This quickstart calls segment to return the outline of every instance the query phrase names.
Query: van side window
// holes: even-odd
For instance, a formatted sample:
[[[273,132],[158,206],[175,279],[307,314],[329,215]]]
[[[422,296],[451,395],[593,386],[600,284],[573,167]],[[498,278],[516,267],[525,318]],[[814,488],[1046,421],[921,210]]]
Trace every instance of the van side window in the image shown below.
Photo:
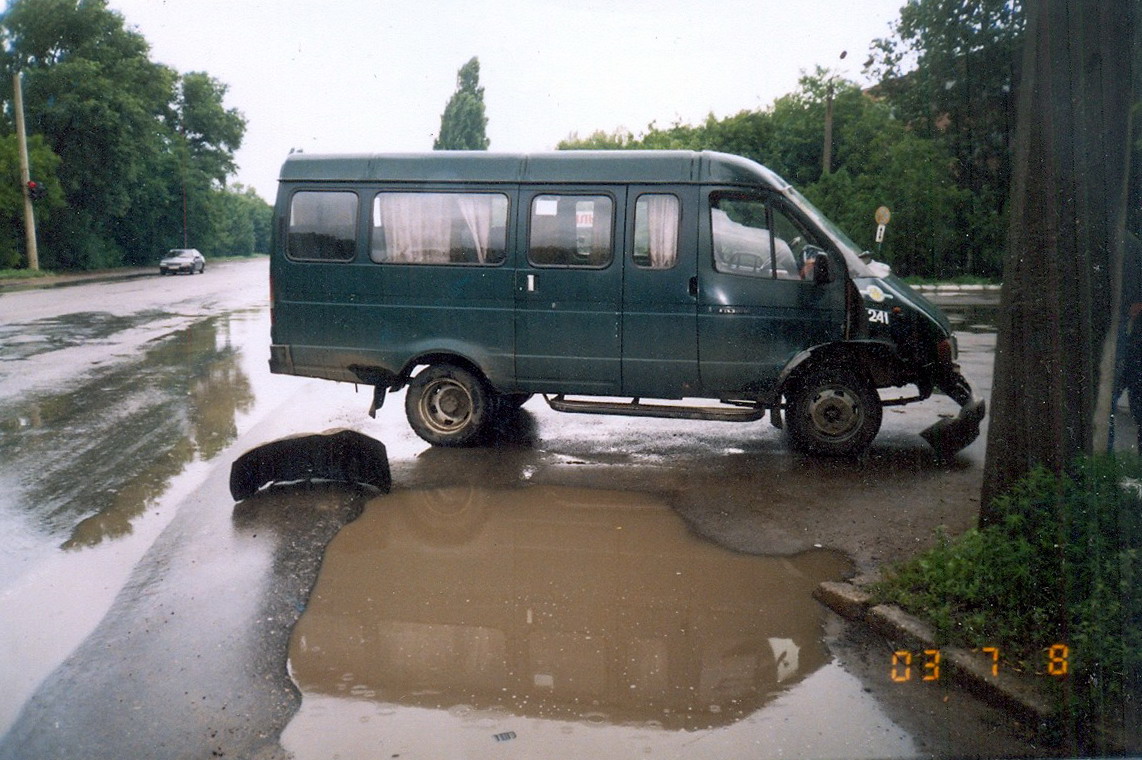
[[[606,196],[562,195],[539,195],[532,200],[528,260],[535,266],[603,268],[611,263],[612,255],[613,200]]]
[[[373,205],[370,256],[376,263],[413,264],[499,264],[505,259],[508,198],[504,194],[488,193],[387,192],[376,195]]]
[[[647,194],[639,197],[636,202],[633,257],[634,262],[638,267],[654,269],[672,269],[677,262],[680,213],[679,199],[675,195],[657,194]]]
[[[351,261],[356,254],[358,199],[356,193],[339,191],[305,191],[295,193],[291,200],[286,252],[290,259],[308,261]]]
[[[711,228],[714,251],[714,263],[716,271],[749,276],[790,280],[802,280],[810,278],[809,264],[805,259],[807,246],[824,249],[818,237],[812,234],[806,226],[784,210],[778,203],[768,203],[761,199],[726,193],[713,193],[710,199]]]
[[[788,241],[784,249],[778,244],[775,275],[779,279],[789,279],[796,280],[811,279],[812,267],[811,256],[807,256],[806,245],[811,245],[823,251],[826,247],[801,223],[794,217],[790,216],[777,204],[772,204],[771,209],[772,227],[778,241]]]
[[[720,272],[762,277],[773,277],[774,240],[769,228],[769,214],[765,202],[755,198],[713,195],[710,200],[710,210],[715,269]]]

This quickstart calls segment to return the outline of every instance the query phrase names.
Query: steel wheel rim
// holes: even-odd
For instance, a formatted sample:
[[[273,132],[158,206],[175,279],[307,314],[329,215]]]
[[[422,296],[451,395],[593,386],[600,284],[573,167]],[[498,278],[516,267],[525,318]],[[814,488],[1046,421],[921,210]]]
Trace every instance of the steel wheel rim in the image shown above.
[[[849,388],[839,385],[831,385],[818,389],[809,403],[809,415],[814,430],[823,436],[833,439],[844,438],[851,435],[860,428],[864,418],[864,412],[858,396]]]
[[[472,418],[474,406],[471,394],[464,385],[450,378],[440,378],[430,382],[425,388],[419,401],[420,415],[428,427],[440,434],[450,434],[461,430],[468,425]]]

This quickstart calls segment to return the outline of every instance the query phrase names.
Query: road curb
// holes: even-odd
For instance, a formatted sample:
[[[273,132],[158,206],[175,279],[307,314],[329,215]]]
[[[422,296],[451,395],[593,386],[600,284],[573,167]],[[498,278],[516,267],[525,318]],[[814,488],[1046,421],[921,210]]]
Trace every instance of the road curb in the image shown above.
[[[106,282],[139,278],[157,275],[157,268],[136,268],[117,270],[109,270],[78,274],[50,275],[36,278],[0,280],[0,292],[15,292],[40,289],[46,289],[76,285]]]
[[[927,284],[911,286],[916,290],[921,292],[936,293],[968,293],[991,292],[999,292],[1003,286],[996,284],[967,284],[963,285],[955,284]]]
[[[970,650],[938,644],[933,631],[928,625],[894,605],[873,604],[872,596],[862,588],[848,582],[822,582],[814,592],[814,597],[846,619],[862,623],[900,648],[915,652],[938,649],[940,671],[992,705],[1014,714],[1023,722],[1042,727],[1052,722],[1057,712],[1038,691],[1023,680],[1008,673],[993,674],[993,664],[990,658]]]
[[[130,267],[80,272],[69,272],[25,279],[0,279],[0,293],[52,288],[151,277],[160,277],[157,264],[149,267]],[[208,260],[212,270],[233,264],[263,258],[268,260],[268,256],[256,256],[252,257],[222,257]]]

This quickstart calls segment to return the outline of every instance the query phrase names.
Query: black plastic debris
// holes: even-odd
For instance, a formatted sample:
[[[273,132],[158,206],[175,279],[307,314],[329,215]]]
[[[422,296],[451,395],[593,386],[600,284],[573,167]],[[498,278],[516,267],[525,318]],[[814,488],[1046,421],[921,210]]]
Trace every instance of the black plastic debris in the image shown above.
[[[338,429],[319,434],[304,434],[280,439],[257,447],[240,456],[231,466],[230,491],[236,502],[246,499],[268,484],[316,480],[363,484],[387,493],[392,485],[386,447],[379,441],[353,430]]]
[[[979,435],[981,422],[986,414],[986,403],[981,399],[972,399],[962,407],[958,417],[950,419],[942,419],[920,433],[941,458],[949,459],[956,453],[973,442]]]

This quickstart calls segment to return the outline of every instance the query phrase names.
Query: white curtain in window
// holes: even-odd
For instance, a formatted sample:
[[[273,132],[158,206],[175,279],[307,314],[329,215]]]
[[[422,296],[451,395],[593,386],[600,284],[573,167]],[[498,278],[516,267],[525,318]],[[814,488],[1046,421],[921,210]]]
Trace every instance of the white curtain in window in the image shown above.
[[[675,265],[678,253],[679,206],[677,197],[670,195],[646,195],[648,216],[650,265],[652,269],[669,269]]]
[[[386,193],[377,197],[381,207],[381,219],[385,237],[387,260],[391,262],[414,263],[446,263],[449,259],[451,243],[450,215],[444,212],[446,196],[427,193]]]
[[[458,197],[457,201],[460,211],[476,245],[477,259],[479,263],[486,263],[490,236],[493,196],[489,195],[463,195]]]

